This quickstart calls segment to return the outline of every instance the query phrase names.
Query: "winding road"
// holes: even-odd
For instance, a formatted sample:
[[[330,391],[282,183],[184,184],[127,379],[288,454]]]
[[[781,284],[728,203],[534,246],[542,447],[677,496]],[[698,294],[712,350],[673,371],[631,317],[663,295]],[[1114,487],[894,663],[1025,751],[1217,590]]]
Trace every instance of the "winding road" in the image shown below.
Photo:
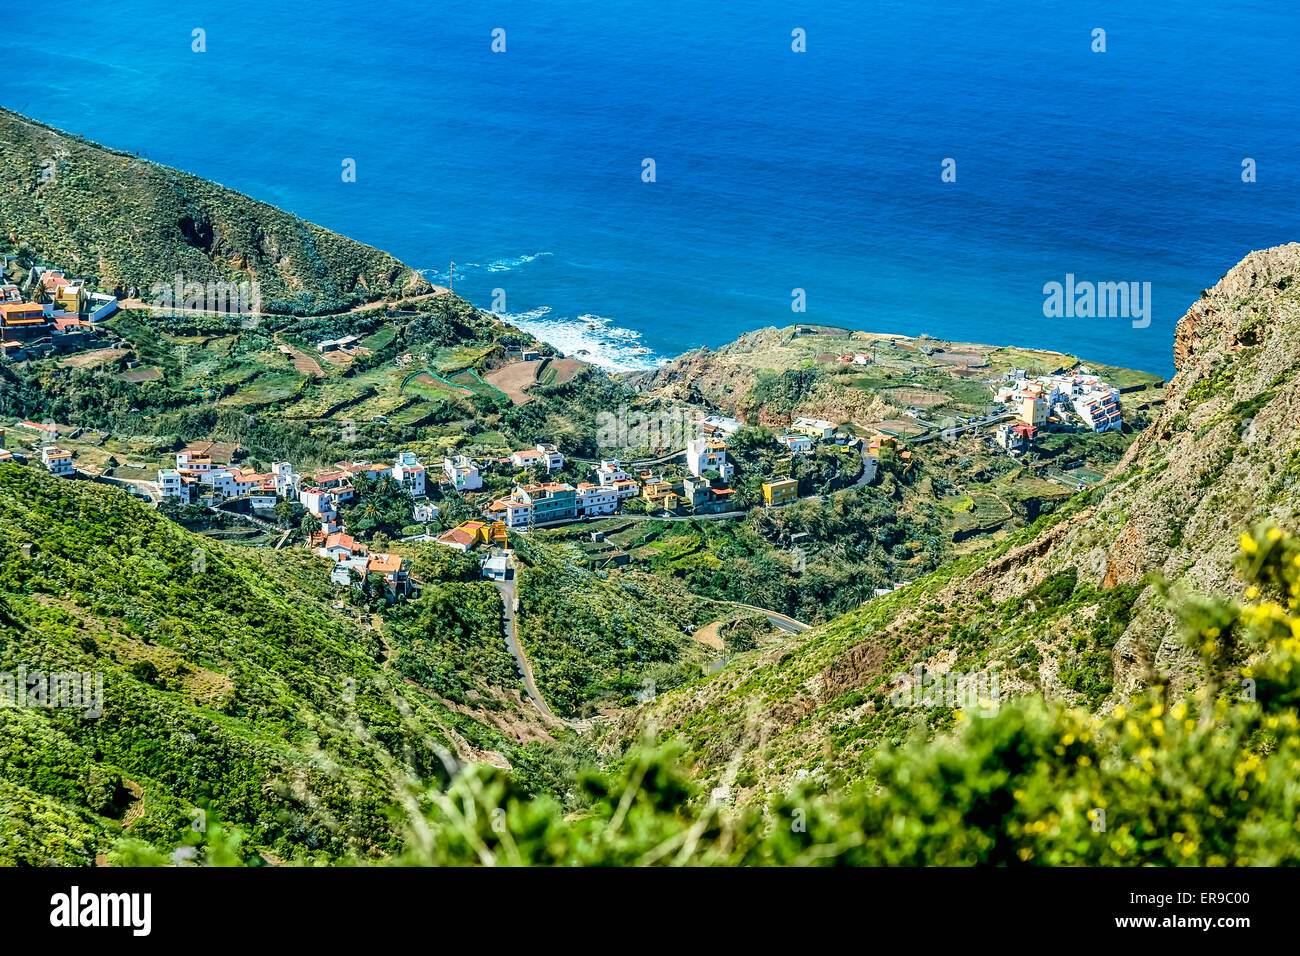
[[[519,638],[516,613],[515,572],[513,561],[509,561],[506,581],[494,581],[502,601],[503,611],[503,629],[507,648],[515,660],[528,697],[546,719],[559,723],[570,723],[561,719],[551,710],[538,690],[531,665]]]

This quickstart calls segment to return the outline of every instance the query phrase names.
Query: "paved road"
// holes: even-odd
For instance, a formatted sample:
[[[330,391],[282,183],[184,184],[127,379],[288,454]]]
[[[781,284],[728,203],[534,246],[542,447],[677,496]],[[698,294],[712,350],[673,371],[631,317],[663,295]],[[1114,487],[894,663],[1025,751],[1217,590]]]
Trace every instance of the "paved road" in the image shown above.
[[[738,607],[763,614],[774,626],[787,633],[798,633],[809,630],[811,626],[787,615],[757,606],[738,602],[707,598],[694,594],[698,599],[712,603]]]
[[[553,713],[538,690],[530,663],[519,639],[515,607],[515,586],[514,567],[509,570],[510,577],[505,581],[493,581],[500,595],[503,607],[503,629],[507,647],[516,662],[528,696],[544,717],[557,722],[562,722],[560,718]]]
[[[119,486],[127,486],[135,488],[147,502],[154,503],[161,497],[156,483],[141,479],[127,479],[107,476],[95,471],[84,468],[78,468],[77,471],[84,476],[93,480]]]
[[[1017,417],[1015,412],[1007,412],[996,416],[988,416],[952,429],[935,431],[909,440],[912,445],[924,444],[949,435],[954,437],[979,428]]]

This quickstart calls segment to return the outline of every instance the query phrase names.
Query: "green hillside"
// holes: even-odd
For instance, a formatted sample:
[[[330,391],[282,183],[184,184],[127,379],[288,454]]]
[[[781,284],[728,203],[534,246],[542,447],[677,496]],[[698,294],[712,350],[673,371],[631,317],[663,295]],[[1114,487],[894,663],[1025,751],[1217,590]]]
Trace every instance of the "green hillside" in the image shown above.
[[[87,864],[124,835],[166,848],[185,841],[199,809],[246,834],[250,846],[284,860],[303,855],[366,858],[399,850],[404,829],[398,796],[407,785],[436,786],[464,746],[509,749],[512,743],[451,708],[450,702],[401,679],[416,666],[386,667],[386,648],[368,613],[335,602],[322,560],[304,553],[229,547],[187,532],[110,487],[56,479],[34,468],[0,465],[0,673],[103,672],[103,717],[87,719],[79,708],[0,708],[0,863]],[[440,625],[404,626],[398,642],[408,645],[419,632],[435,643],[462,639]]]
[[[102,288],[138,293],[147,300],[154,283],[172,284],[178,272],[190,283],[257,281],[264,311],[306,314],[336,311],[384,298],[429,293],[433,288],[420,276],[392,256],[206,180],[70,135],[0,108],[0,165],[7,171],[0,181],[0,226],[13,242],[23,242],[32,253],[77,275],[95,277]]]

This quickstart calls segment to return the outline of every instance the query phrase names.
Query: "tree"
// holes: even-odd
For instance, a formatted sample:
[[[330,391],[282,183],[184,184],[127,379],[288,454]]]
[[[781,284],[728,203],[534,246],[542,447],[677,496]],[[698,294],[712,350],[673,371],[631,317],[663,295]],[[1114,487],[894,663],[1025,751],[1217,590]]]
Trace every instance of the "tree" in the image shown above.
[[[276,503],[273,510],[279,525],[283,527],[288,527],[292,518],[293,510],[293,504],[286,498],[280,498]]]
[[[385,473],[377,479],[361,474],[354,479],[355,496],[354,503],[344,511],[345,522],[354,534],[371,535],[381,532],[390,536],[397,533],[410,522],[412,511],[412,500],[406,489],[389,474]]]

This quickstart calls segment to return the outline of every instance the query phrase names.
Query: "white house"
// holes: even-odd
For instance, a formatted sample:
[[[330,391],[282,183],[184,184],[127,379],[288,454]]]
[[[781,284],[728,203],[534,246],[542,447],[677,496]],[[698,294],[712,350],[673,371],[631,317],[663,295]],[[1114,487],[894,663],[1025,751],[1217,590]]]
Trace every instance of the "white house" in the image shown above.
[[[799,434],[788,434],[777,437],[776,441],[792,453],[807,453],[812,451],[813,444],[812,439],[805,435]]]
[[[335,498],[332,491],[315,487],[310,487],[300,490],[299,501],[307,511],[321,521],[323,530],[331,532],[337,529],[337,514]]]
[[[559,452],[555,445],[550,443],[538,443],[535,447],[536,451],[543,456],[544,462],[547,468],[548,472],[562,469],[564,465],[565,461],[563,454]]]
[[[533,509],[531,503],[519,497],[511,497],[494,501],[488,510],[501,520],[510,528],[526,527],[530,523]]]
[[[734,468],[726,459],[726,444],[719,440],[699,437],[688,442],[686,452],[688,469],[693,476],[702,478],[703,472],[710,470],[717,471],[723,481],[729,481],[734,473]]]
[[[829,421],[807,418],[798,418],[791,427],[796,431],[821,440],[831,440],[834,433],[834,426]]]
[[[412,496],[417,498],[425,496],[425,469],[412,452],[401,452],[398,457],[392,469],[392,475]]]
[[[615,458],[602,460],[596,470],[597,481],[602,488],[610,488],[614,490],[618,499],[636,497],[640,492],[640,486],[631,475],[622,468],[619,460]]]
[[[281,497],[296,497],[296,491],[302,479],[293,471],[292,465],[288,462],[272,462],[272,473],[276,494]]]
[[[333,340],[328,340],[318,343],[317,347],[319,352],[323,353],[347,348],[359,342],[359,336],[351,335]]]
[[[525,449],[512,452],[510,456],[510,461],[512,465],[518,468],[528,468],[541,466],[545,465],[545,457],[542,452],[535,449]]]
[[[597,482],[603,486],[612,486],[618,480],[626,480],[631,479],[631,475],[622,468],[618,458],[601,460],[596,470]]]
[[[508,561],[504,555],[489,556],[481,563],[482,577],[493,580],[502,581],[506,580],[508,569]]]
[[[176,453],[176,468],[183,471],[200,472],[213,470],[214,465],[210,458],[197,455],[187,450],[183,450]]]
[[[436,521],[440,512],[438,506],[428,501],[422,501],[414,503],[413,510],[413,520],[417,523],[430,523]]]
[[[189,500],[189,486],[182,477],[179,471],[172,469],[160,469],[157,482],[161,497],[173,497],[187,501]]]
[[[61,476],[68,476],[73,473],[72,452],[63,449],[53,445],[44,445],[41,450],[42,463],[53,474]]]
[[[101,293],[91,292],[87,294],[88,321],[93,323],[103,320],[117,311],[117,301],[114,296]]]
[[[582,482],[577,485],[576,492],[576,503],[579,516],[584,515],[612,514],[617,510],[619,495],[613,487],[606,487],[586,482]]]
[[[328,557],[336,561],[348,559],[366,552],[366,547],[344,532],[335,532],[328,535],[321,546],[317,549],[317,553],[324,557]]]
[[[482,479],[477,465],[467,456],[459,456],[444,458],[443,468],[449,480],[457,491],[469,491],[482,489]]]

